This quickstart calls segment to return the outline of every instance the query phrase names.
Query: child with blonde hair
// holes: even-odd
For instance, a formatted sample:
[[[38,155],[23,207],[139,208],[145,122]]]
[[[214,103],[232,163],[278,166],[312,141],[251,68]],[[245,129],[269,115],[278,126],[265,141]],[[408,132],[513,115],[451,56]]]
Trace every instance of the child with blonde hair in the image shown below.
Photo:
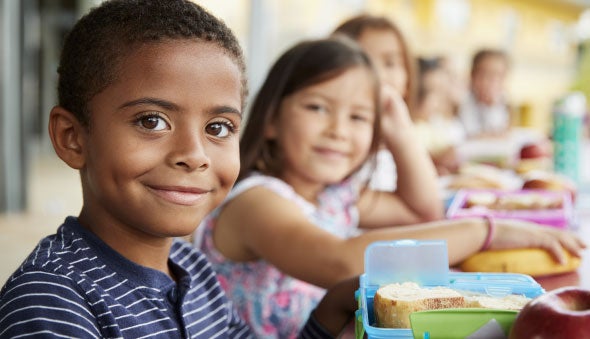
[[[202,222],[203,238],[197,245],[210,258],[224,288],[242,315],[260,338],[293,338],[305,322],[306,316],[329,288],[339,281],[363,273],[363,258],[366,247],[375,241],[401,239],[444,239],[448,243],[450,266],[483,249],[539,247],[549,250],[556,259],[563,260],[562,247],[578,256],[584,244],[572,234],[526,222],[480,218],[436,221],[400,227],[388,227],[416,213],[394,193],[369,189],[357,173],[374,155],[381,143],[393,153],[416,152],[415,146],[403,142],[412,131],[408,115],[400,116],[393,106],[396,95],[380,84],[379,78],[367,55],[353,40],[336,37],[298,43],[281,55],[272,67],[253,103],[240,145],[241,165],[238,181],[224,202]],[[438,195],[425,199],[424,204],[439,206]]]

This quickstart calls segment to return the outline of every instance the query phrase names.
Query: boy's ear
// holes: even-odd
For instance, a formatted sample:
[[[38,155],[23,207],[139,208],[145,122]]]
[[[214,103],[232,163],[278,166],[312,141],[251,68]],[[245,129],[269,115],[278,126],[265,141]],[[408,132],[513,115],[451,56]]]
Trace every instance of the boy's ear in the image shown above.
[[[73,113],[60,106],[56,106],[51,110],[49,120],[48,131],[56,154],[69,166],[75,169],[81,169],[85,164],[85,155],[84,148],[86,132],[85,128],[75,116]]]

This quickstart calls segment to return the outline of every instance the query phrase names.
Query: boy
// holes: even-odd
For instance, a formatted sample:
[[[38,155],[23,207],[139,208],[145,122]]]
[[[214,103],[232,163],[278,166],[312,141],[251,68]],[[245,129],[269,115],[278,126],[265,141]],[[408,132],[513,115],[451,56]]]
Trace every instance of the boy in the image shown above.
[[[481,137],[497,135],[507,132],[509,128],[510,118],[509,108],[504,97],[504,84],[509,68],[509,60],[507,55],[503,51],[494,49],[482,49],[475,54],[472,61],[470,84],[470,92],[459,111],[459,116],[464,126],[467,137]]]
[[[50,112],[49,133],[56,153],[65,162],[80,173],[84,202],[79,217],[68,217],[55,235],[45,238],[7,282],[0,293],[0,337],[32,336],[133,338],[156,337],[177,338],[250,337],[249,330],[225,296],[206,258],[187,243],[175,238],[191,234],[204,216],[223,200],[236,179],[239,171],[239,128],[247,90],[242,50],[232,32],[220,21],[195,4],[184,0],[112,0],[93,10],[76,24],[65,41],[59,67],[59,104]],[[337,333],[354,309],[355,278],[329,291],[300,335],[324,337]]]

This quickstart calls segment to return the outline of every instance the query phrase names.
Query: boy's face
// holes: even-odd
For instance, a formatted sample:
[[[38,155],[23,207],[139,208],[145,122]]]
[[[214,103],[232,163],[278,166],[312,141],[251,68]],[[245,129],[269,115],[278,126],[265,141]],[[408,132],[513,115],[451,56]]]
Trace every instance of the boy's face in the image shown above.
[[[173,41],[144,45],[125,59],[121,65],[117,80],[89,102],[90,126],[88,133],[83,135],[84,164],[81,170],[84,200],[80,221],[104,238],[114,235],[104,230],[104,226],[141,236],[157,238],[188,235],[197,227],[202,218],[222,201],[236,180],[239,170],[239,139],[238,130],[241,120],[241,74],[237,64],[219,47],[211,43],[184,41]]]

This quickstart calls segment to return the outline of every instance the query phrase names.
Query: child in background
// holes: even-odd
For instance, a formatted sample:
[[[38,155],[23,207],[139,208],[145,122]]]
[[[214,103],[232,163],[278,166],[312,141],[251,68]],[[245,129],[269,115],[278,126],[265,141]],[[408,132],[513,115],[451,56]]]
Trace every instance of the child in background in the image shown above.
[[[390,20],[384,17],[363,14],[348,19],[342,23],[334,30],[334,34],[343,34],[351,38],[357,42],[370,57],[378,73],[383,84],[391,85],[399,94],[408,106],[413,106],[416,94],[415,63],[412,57],[407,43],[400,29]]]
[[[475,54],[472,61],[470,80],[470,90],[469,94],[461,106],[459,112],[459,117],[463,124],[467,137],[474,138],[496,136],[504,134],[507,132],[510,126],[510,113],[504,92],[504,85],[507,74],[509,70],[509,60],[507,54],[501,50],[491,49],[482,49]]]
[[[222,201],[239,174],[239,130],[246,91],[245,68],[241,49],[232,32],[220,21],[192,2],[180,0],[106,1],[78,21],[66,39],[59,66],[59,105],[50,110],[49,133],[56,153],[64,162],[80,172],[84,202],[79,217],[68,217],[55,234],[43,239],[21,266],[9,279],[0,292],[0,338],[13,338],[25,336],[75,338],[252,338],[252,333],[225,295],[207,259],[187,242],[175,238],[191,234],[204,216]],[[355,278],[334,287],[315,310],[301,337],[333,337],[352,316],[355,308],[354,291],[359,285]]]
[[[409,119],[401,119],[392,107],[393,93],[382,88],[370,61],[361,48],[350,39],[341,37],[302,42],[287,50],[274,64],[254,101],[240,145],[241,167],[238,181],[226,201],[203,221],[203,240],[198,246],[209,256],[223,286],[243,317],[249,322],[260,338],[292,338],[305,321],[305,317],[329,287],[343,279],[363,273],[364,251],[368,245],[379,240],[412,239],[444,239],[448,242],[450,264],[454,265],[482,249],[533,247],[547,248],[556,258],[563,260],[562,247],[577,255],[584,244],[572,234],[526,222],[477,218],[438,221],[400,227],[385,227],[398,223],[401,217],[412,213],[393,192],[374,191],[358,180],[358,172],[382,143],[390,147],[415,148],[398,142],[412,131],[407,126]],[[358,235],[357,228],[366,230]],[[404,149],[394,149],[401,154]]]
[[[418,218],[398,221],[402,224],[427,221],[442,218],[443,205],[439,201],[439,187],[435,168],[422,144],[417,141],[416,133],[412,133],[413,125],[409,123],[405,126],[396,126],[395,129],[407,128],[409,132],[401,134],[395,141],[400,144],[392,149],[382,146],[377,154],[376,169],[372,172],[370,187],[376,189],[391,191],[395,190],[401,200],[409,206],[416,206],[428,202],[427,206],[415,208]],[[415,63],[400,29],[392,22],[384,17],[363,14],[349,19],[344,22],[335,29],[334,34],[343,34],[358,42],[371,59],[378,72],[382,84],[389,86],[395,91],[394,95],[399,96],[402,100],[396,98],[392,102],[394,110],[400,119],[405,118],[414,107],[415,99]]]
[[[461,105],[468,93],[468,87],[466,82],[459,69],[459,62],[456,57],[449,55],[441,55],[437,57],[438,63],[447,74],[447,81],[445,88],[447,95],[451,102],[453,115],[457,117],[460,105]]]
[[[444,67],[441,57],[427,58],[418,58],[418,92],[415,109],[410,113],[420,139],[426,146],[439,175],[447,175],[457,172],[461,163],[456,150],[456,146],[465,139],[464,131],[460,122],[455,116],[453,109],[453,102],[448,89],[450,78],[449,73]]]

